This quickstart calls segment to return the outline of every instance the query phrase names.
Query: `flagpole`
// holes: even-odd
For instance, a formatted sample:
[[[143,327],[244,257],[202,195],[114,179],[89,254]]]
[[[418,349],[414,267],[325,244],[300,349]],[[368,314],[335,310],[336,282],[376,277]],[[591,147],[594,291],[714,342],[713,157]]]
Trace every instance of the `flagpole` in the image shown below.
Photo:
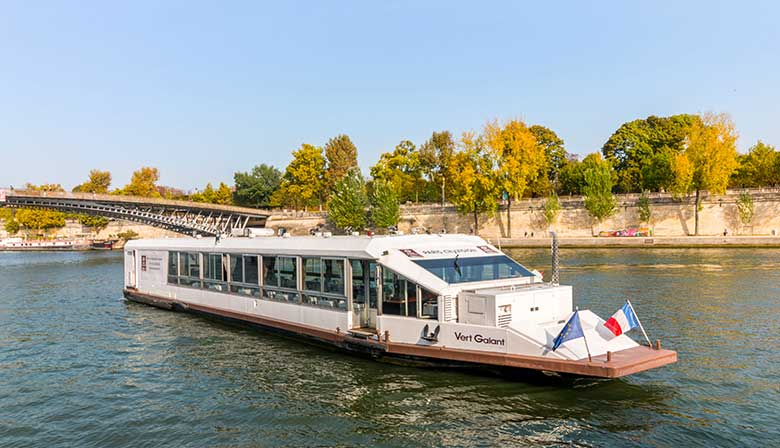
[[[642,332],[650,348],[652,348],[653,347],[651,342],[639,318],[638,319],[638,315],[633,307],[633,306],[630,301],[627,298],[627,302],[633,313],[636,318]]]
[[[585,330],[583,326],[582,327],[582,322],[579,318],[579,315],[578,318],[580,321],[580,326],[582,330],[583,338],[585,343],[586,349],[588,356],[589,362],[592,362],[592,358],[591,355],[585,334]],[[578,307],[575,307],[575,313],[579,314],[578,313]]]

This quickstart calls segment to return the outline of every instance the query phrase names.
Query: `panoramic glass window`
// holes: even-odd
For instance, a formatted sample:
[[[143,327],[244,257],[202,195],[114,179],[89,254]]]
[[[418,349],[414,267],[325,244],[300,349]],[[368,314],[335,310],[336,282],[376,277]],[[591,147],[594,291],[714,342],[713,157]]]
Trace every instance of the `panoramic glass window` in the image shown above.
[[[529,270],[505,255],[495,256],[438,259],[414,260],[414,262],[448,283],[457,283],[474,282],[510,278],[534,276]]]
[[[200,258],[198,253],[187,253],[186,256],[188,266],[188,270],[187,275],[193,278],[200,278]]]
[[[352,275],[352,298],[354,304],[364,304],[366,297],[366,283],[364,266],[367,262],[360,260],[350,260]]]
[[[342,259],[322,259],[323,277],[323,292],[332,294],[345,295],[344,262]]]
[[[259,283],[258,274],[258,266],[259,268],[258,256],[254,255],[243,255],[244,265],[244,283],[256,285]]]
[[[279,283],[280,287],[292,289],[297,289],[296,259],[292,257],[277,257],[277,267]]]
[[[229,261],[231,274],[230,278],[231,282],[238,283],[244,283],[244,275],[243,256],[231,254],[229,257]]]
[[[264,285],[271,287],[278,287],[278,277],[276,269],[276,257],[270,256],[263,256],[262,259],[263,265],[263,269]]]
[[[421,290],[421,318],[424,318],[438,320],[438,296],[424,288],[420,288]]]
[[[304,268],[304,289],[311,291],[321,291],[321,262],[320,258],[303,258]]]
[[[169,252],[168,257],[168,282],[174,284],[178,283],[178,252]]]
[[[405,315],[406,281],[403,277],[386,268],[383,268],[382,299],[382,313],[390,315]]]

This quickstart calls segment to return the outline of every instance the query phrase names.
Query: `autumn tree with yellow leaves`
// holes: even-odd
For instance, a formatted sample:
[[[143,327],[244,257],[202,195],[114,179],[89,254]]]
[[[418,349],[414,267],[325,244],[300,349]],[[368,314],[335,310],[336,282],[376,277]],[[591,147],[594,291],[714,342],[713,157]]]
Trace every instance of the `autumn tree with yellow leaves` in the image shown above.
[[[675,174],[674,189],[677,194],[689,194],[695,191],[695,227],[694,234],[698,236],[699,228],[699,210],[701,206],[701,191],[706,191],[712,194],[724,194],[732,174],[738,166],[736,143],[738,136],[735,126],[729,115],[722,114],[704,113],[699,120],[695,120],[686,139],[684,152],[676,158],[673,167]]]
[[[511,200],[522,198],[529,186],[539,175],[541,169],[546,166],[546,159],[545,148],[539,144],[536,137],[526,125],[525,123],[519,120],[510,120],[502,126],[496,121],[487,123],[484,128],[484,141],[488,153],[493,160],[495,172],[496,186],[500,193],[505,192],[507,196],[507,236],[511,238]]]
[[[451,179],[449,199],[458,209],[462,213],[473,213],[474,219],[474,233],[478,233],[479,228],[478,215],[485,212],[493,212],[497,209],[499,189],[494,169],[494,161],[485,144],[483,137],[468,133],[464,133],[460,141],[460,150],[453,154],[448,167],[448,178]]]
[[[287,167],[280,187],[271,197],[271,206],[290,206],[307,210],[309,206],[317,204],[322,208],[324,196],[324,183],[325,163],[322,148],[307,144],[302,144],[299,150],[293,152],[293,159]]]

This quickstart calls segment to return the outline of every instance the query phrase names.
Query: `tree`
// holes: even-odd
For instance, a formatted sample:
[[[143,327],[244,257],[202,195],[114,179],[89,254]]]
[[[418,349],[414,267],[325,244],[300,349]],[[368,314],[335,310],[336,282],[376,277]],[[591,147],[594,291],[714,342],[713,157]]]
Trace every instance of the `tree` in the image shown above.
[[[649,223],[652,214],[651,209],[650,201],[647,190],[644,190],[637,201],[636,205],[638,210],[640,221],[645,223]]]
[[[346,173],[344,177],[336,183],[333,193],[328,203],[328,218],[335,226],[341,229],[345,229],[350,228],[356,230],[363,229],[366,225],[366,209],[368,205],[368,201],[365,182],[358,168],[354,167]]]
[[[41,230],[46,229],[63,227],[65,224],[65,213],[50,210],[38,209],[27,209],[23,208],[15,211],[15,220],[22,226],[29,229]]]
[[[383,153],[380,157],[379,161],[370,170],[372,178],[376,180],[383,180],[389,182],[394,188],[402,202],[413,200],[416,202],[419,200],[420,187],[422,186],[422,180],[419,154],[416,150],[414,143],[408,140],[402,140],[395,148],[393,152],[389,153]]]
[[[35,185],[31,183],[26,183],[25,188],[26,190],[42,192],[65,192],[64,188],[59,184],[47,184]]]
[[[443,131],[441,132],[433,132],[431,138],[421,145],[419,151],[419,163],[421,171],[426,175],[430,184],[440,187],[440,200],[443,205],[446,200],[447,174],[450,161],[455,150],[455,144],[452,135],[449,131]]]
[[[591,168],[587,169],[584,175],[585,179],[585,184],[583,191],[585,198],[585,207],[590,214],[600,223],[616,211],[616,202],[612,193],[613,183],[610,163],[602,160]]]
[[[342,179],[352,168],[358,167],[357,154],[357,148],[346,134],[341,134],[329,140],[325,146],[325,156],[327,164],[324,175],[324,181],[328,192],[332,192],[335,188],[336,183]]]
[[[538,145],[544,149],[545,157],[545,161],[538,176],[537,186],[534,193],[539,194],[547,194],[546,189],[552,188],[554,190],[558,190],[561,171],[568,162],[569,156],[565,149],[564,142],[555,132],[545,126],[537,125],[533,125],[528,128],[536,139]]]
[[[270,200],[271,196],[280,186],[282,179],[282,173],[274,167],[266,164],[262,164],[254,167],[251,173],[241,172],[236,172],[234,176],[235,186],[235,203],[242,206],[261,207],[266,207],[270,206]]]
[[[752,222],[754,215],[754,203],[752,198],[748,192],[742,192],[739,197],[737,203],[738,210],[741,223],[746,226]]]
[[[373,225],[377,228],[388,228],[397,225],[400,218],[400,206],[398,198],[390,183],[382,180],[374,181],[372,192],[370,198],[370,214]]]
[[[523,122],[518,120],[511,120],[502,127],[496,122],[489,122],[484,129],[484,138],[487,149],[494,161],[494,168],[496,172],[496,180],[498,189],[507,194],[507,236],[511,238],[511,199],[520,199],[523,195],[531,182],[536,179],[545,163],[545,155],[544,148],[538,144],[535,136]]]
[[[190,197],[191,200],[195,202],[208,203],[215,203],[216,193],[211,183],[210,182],[206,184],[203,190],[192,194]]]
[[[696,194],[695,207],[695,235],[698,235],[699,227],[699,213],[701,205],[700,192],[704,190],[712,194],[724,194],[730,178],[737,166],[737,158],[736,141],[738,136],[733,122],[727,114],[718,114],[706,113],[698,120],[691,127],[686,144],[685,155],[691,163],[693,170],[692,181],[689,188],[693,188]]]
[[[298,150],[293,152],[293,159],[287,167],[279,190],[275,196],[276,201],[272,201],[272,205],[287,205],[307,210],[309,206],[318,204],[322,207],[323,197],[325,160],[322,153],[322,149],[309,144],[303,144]]]
[[[544,216],[548,226],[552,226],[556,221],[560,213],[561,209],[561,205],[558,197],[555,192],[551,192],[544,204]]]
[[[750,148],[747,154],[738,156],[738,166],[731,178],[730,183],[731,185],[743,188],[750,188],[770,186],[774,186],[780,183],[780,156],[773,146],[766,144],[759,140],[755,145]]]
[[[610,137],[602,148],[603,157],[612,164],[617,174],[617,191],[628,193],[648,189],[667,188],[663,185],[658,185],[658,179],[669,179],[668,171],[664,174],[657,171],[663,168],[670,168],[668,164],[658,163],[666,160],[670,160],[673,155],[680,153],[684,150],[686,138],[691,127],[698,119],[696,115],[681,114],[667,117],[659,117],[653,116],[624,123]],[[652,180],[645,179],[647,167],[653,163],[654,159],[656,164],[653,170],[654,176]],[[656,154],[663,154],[667,157],[661,159],[655,159]]]
[[[483,139],[470,133],[464,133],[461,139],[461,149],[453,155],[449,168],[449,177],[451,181],[450,200],[458,209],[462,213],[473,213],[474,219],[474,232],[479,233],[478,213],[493,212],[497,209],[497,199],[499,190],[493,169],[493,161],[485,146]]]
[[[110,221],[107,217],[74,213],[66,213],[65,216],[66,219],[75,220],[84,226],[92,228],[99,231],[99,230],[104,228],[108,225]]]
[[[118,194],[158,198],[161,196],[156,187],[156,183],[159,179],[159,172],[157,168],[151,167],[143,167],[133,173],[129,184],[126,185],[123,189],[118,191]]]
[[[233,192],[228,185],[221,181],[220,184],[214,195],[213,203],[224,205],[233,205]]]
[[[4,228],[6,232],[10,235],[15,235],[20,230],[20,226],[19,222],[12,218],[10,219],[6,219],[5,222]]]
[[[104,194],[108,193],[112,178],[110,171],[102,171],[94,169],[89,172],[89,180],[73,188],[73,192],[91,193]]]

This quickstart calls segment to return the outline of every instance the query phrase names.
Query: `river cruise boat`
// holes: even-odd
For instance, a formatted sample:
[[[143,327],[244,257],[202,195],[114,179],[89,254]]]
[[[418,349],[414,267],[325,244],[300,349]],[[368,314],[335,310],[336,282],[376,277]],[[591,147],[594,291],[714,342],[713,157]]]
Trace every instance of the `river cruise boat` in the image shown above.
[[[7,238],[0,240],[0,251],[64,251],[89,250],[89,242],[84,240],[27,240],[17,237],[12,238]]]
[[[315,341],[380,359],[408,364],[474,368],[479,367],[503,373],[533,370],[567,375],[615,378],[676,362],[676,352],[639,344],[625,334],[616,336],[604,326],[605,320],[588,310],[577,311],[585,338],[569,339],[553,351],[554,341],[573,314],[572,287],[544,282],[540,273],[527,269],[478,236],[459,235],[325,236],[295,237],[154,239],[129,241],[124,249],[126,299],[172,310],[213,316]]]

